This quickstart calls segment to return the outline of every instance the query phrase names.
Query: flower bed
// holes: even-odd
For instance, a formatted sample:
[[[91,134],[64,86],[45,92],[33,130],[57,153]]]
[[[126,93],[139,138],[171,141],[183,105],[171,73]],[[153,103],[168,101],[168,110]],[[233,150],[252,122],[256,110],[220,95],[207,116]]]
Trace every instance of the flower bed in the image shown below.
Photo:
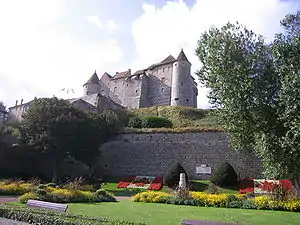
[[[117,184],[117,188],[130,188],[134,189],[136,188],[140,189],[155,190],[160,190],[163,186],[163,181],[162,177],[144,176],[137,176],[133,177],[127,177]]]
[[[255,209],[277,210],[286,211],[300,212],[300,200],[294,199],[283,201],[277,201],[273,200],[267,196],[259,196],[252,198],[248,198],[243,195],[239,194],[235,195],[223,194],[209,194],[201,192],[190,192],[190,197],[186,198],[177,197],[163,192],[155,192],[150,191],[139,193],[132,197],[132,201],[136,202],[155,203],[160,203],[182,205],[191,205],[205,207],[221,207],[232,208]]]
[[[19,201],[24,204],[26,204],[29,199],[39,200],[52,202],[59,203],[91,202],[115,202],[116,200],[112,195],[104,190],[99,189],[95,192],[78,190],[72,190],[59,188],[47,187],[43,189],[38,189],[37,191],[33,192],[29,192],[19,197]]]
[[[288,190],[292,190],[294,188],[293,187],[292,183],[288,180],[270,180],[262,179],[244,178],[246,179],[242,179],[239,184],[239,193],[242,194],[250,193],[261,194],[267,194],[279,185],[281,185],[284,189]]]

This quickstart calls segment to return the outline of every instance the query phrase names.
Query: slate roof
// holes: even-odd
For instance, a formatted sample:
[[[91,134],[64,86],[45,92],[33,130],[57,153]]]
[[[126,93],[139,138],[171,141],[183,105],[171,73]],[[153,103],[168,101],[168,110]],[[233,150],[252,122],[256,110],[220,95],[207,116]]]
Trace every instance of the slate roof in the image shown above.
[[[172,55],[170,55],[162,61],[158,63],[154,64],[147,68],[151,70],[155,68],[156,67],[171,63],[172,63],[176,60],[175,59]]]
[[[129,70],[127,71],[121,72],[117,72],[112,78],[112,79],[116,79],[123,78],[131,76],[131,71]]]
[[[94,73],[90,78],[85,84],[98,84],[99,83],[99,79],[97,75],[96,70]]]
[[[183,49],[181,49],[181,51],[178,56],[176,60],[177,61],[188,61],[188,60],[184,52],[183,53]]]

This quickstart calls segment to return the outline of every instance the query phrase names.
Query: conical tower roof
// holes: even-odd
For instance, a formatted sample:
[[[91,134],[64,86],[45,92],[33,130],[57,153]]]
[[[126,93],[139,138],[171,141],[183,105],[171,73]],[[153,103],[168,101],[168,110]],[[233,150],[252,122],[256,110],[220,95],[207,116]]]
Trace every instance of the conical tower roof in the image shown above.
[[[182,48],[176,60],[177,61],[188,61],[188,60]]]
[[[90,78],[85,84],[99,84],[99,79],[97,75],[96,70],[94,73]]]

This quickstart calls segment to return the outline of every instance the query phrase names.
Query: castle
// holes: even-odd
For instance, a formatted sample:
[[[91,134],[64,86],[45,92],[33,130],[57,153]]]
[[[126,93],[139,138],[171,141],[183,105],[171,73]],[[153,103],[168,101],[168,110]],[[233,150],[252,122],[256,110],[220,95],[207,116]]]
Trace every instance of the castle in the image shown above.
[[[155,106],[174,106],[197,107],[197,94],[198,96],[197,84],[191,74],[191,65],[182,49],[176,59],[171,55],[160,62],[152,65],[147,68],[131,73],[130,69],[123,72],[117,72],[113,77],[105,72],[99,80],[96,71],[83,86],[83,96],[78,98],[71,99],[67,99],[71,104],[82,109],[100,112],[106,109],[129,108],[141,108]],[[17,101],[15,106],[9,108],[9,115],[10,119],[21,120],[24,113],[30,105],[31,101],[23,104],[23,99],[19,106]]]

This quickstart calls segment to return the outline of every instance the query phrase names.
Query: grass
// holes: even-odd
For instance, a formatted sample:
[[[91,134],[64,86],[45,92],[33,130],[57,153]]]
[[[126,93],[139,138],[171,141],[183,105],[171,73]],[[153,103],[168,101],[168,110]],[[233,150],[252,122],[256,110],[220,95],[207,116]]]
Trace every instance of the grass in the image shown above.
[[[300,218],[300,214],[298,213],[274,211],[252,210],[233,209],[221,208],[210,208],[190,206],[169,205],[165,204],[141,203],[132,202],[128,200],[125,200],[120,202],[114,203],[88,204],[69,204],[68,212],[72,214],[81,214],[89,216],[106,217],[113,219],[118,219],[139,222],[145,222],[150,225],[162,224],[163,225],[179,225],[182,219],[207,220],[211,221],[228,222],[246,225],[270,225],[268,224],[276,225],[280,225],[284,224],[288,225],[299,224]]]
[[[210,182],[209,180],[194,180],[190,181],[190,190],[193,191],[206,192],[208,190]],[[236,187],[231,187],[233,188],[227,187],[229,188],[224,188],[218,187],[220,193],[233,194],[238,194],[238,188]]]
[[[130,110],[130,112],[136,115],[141,117],[146,116],[159,116],[164,117],[172,121],[174,128],[189,128],[194,127],[211,128],[218,129],[222,128],[221,122],[218,118],[213,112],[212,110],[207,110],[184,107],[164,106],[157,106],[153,107],[134,109]]]

